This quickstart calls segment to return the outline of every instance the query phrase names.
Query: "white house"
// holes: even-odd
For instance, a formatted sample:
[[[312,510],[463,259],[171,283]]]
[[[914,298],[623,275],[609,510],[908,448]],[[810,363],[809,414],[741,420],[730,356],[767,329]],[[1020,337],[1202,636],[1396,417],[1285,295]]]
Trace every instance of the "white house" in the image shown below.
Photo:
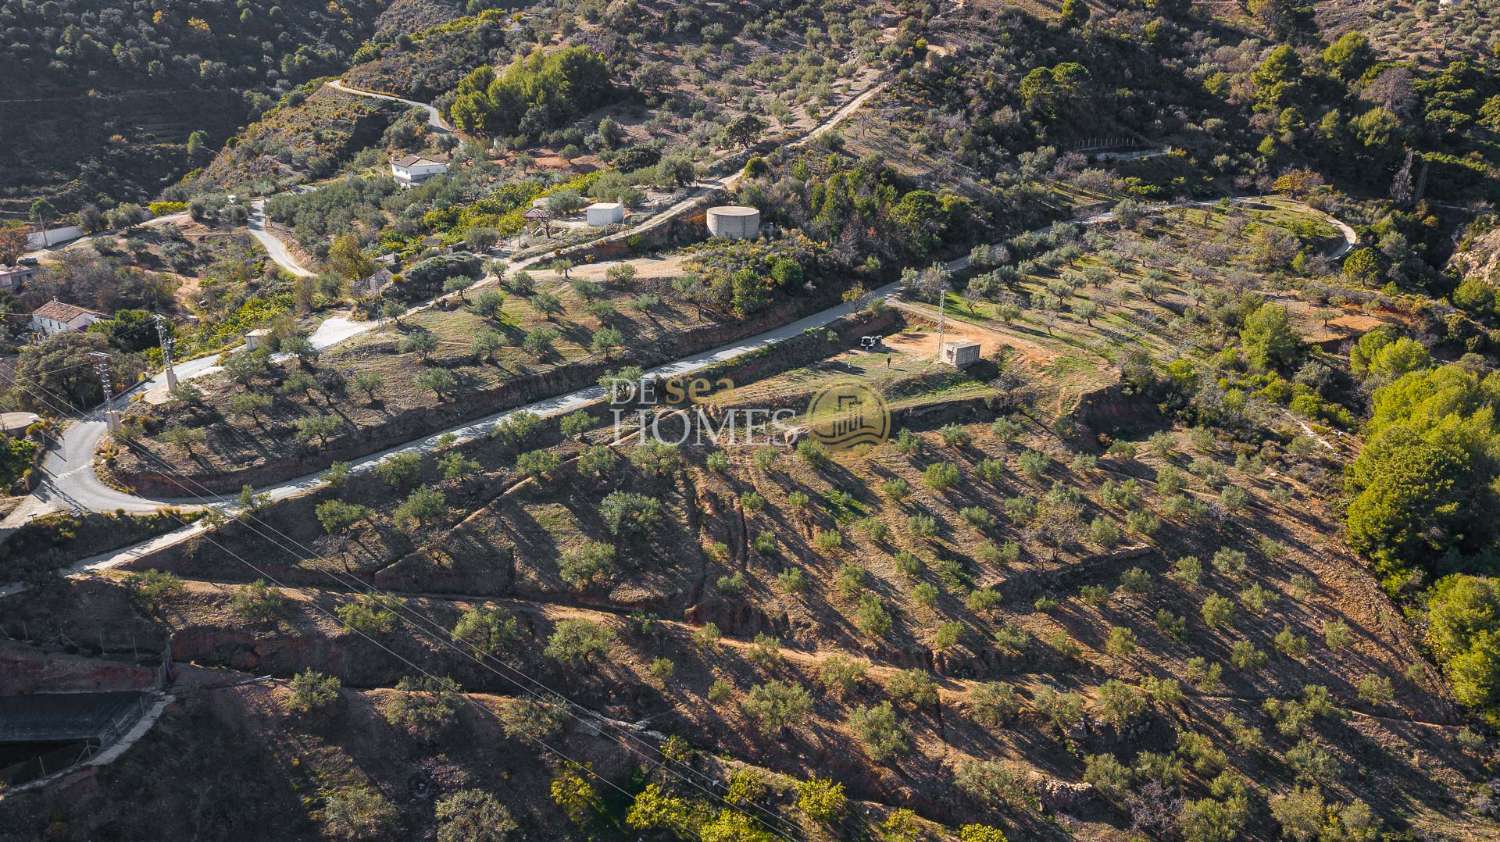
[[[35,275],[35,269],[27,266],[8,266],[0,263],[0,290],[13,291],[18,289],[28,280]]]
[[[585,207],[585,217],[588,225],[592,227],[601,228],[622,222],[624,218],[624,208],[622,203],[616,202],[598,202]]]
[[[31,322],[33,328],[48,336],[63,332],[82,330],[94,322],[107,318],[105,314],[85,309],[74,305],[61,302],[55,298],[33,311]]]
[[[448,163],[435,157],[411,154],[391,160],[392,175],[401,187],[408,188],[421,183],[435,175],[445,173],[448,169]]]

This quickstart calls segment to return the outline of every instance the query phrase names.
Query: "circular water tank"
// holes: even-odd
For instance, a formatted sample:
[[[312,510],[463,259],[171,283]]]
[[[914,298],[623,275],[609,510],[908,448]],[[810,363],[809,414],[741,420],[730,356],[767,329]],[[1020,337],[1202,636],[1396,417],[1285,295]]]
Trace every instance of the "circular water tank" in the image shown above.
[[[760,222],[760,212],[756,208],[744,206],[719,206],[708,209],[706,217],[707,227],[712,235],[736,239],[754,238],[758,233]]]

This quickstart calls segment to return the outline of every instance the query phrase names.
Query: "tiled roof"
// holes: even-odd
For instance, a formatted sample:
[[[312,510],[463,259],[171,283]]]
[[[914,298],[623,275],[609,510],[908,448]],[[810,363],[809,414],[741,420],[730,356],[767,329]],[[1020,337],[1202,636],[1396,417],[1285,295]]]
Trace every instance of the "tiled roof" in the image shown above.
[[[446,162],[437,158],[414,154],[411,154],[392,160],[393,165],[401,167],[410,167],[425,163],[428,164],[446,164]]]
[[[68,323],[82,315],[91,315],[104,318],[104,314],[93,311],[53,299],[35,310],[32,315],[64,323]]]

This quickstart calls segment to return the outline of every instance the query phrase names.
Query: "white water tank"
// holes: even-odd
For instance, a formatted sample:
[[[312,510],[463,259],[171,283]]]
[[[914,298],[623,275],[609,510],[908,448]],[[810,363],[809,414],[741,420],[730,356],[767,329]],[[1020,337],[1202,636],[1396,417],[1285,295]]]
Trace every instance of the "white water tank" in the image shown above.
[[[708,209],[706,217],[707,227],[712,235],[735,239],[747,239],[757,236],[760,223],[760,212],[756,208],[744,206],[719,206]]]

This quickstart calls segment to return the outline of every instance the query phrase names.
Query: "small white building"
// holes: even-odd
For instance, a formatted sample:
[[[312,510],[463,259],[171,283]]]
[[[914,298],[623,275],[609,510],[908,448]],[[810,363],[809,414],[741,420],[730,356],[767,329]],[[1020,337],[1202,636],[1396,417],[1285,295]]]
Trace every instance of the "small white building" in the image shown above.
[[[408,188],[421,183],[435,175],[447,172],[449,163],[436,157],[411,154],[391,160],[392,174],[400,187]]]
[[[960,369],[979,361],[981,354],[981,347],[978,343],[970,341],[951,341],[943,343],[941,360]]]
[[[624,208],[622,203],[616,202],[599,202],[587,206],[584,210],[587,223],[590,227],[601,228],[623,222],[624,216]]]
[[[36,270],[29,266],[8,266],[0,263],[0,290],[14,291],[20,288],[24,283],[35,275]]]
[[[33,311],[31,322],[33,328],[48,336],[64,332],[80,331],[97,321],[107,318],[105,314],[62,302],[55,298]]]
[[[758,236],[761,216],[757,208],[745,206],[719,206],[708,209],[706,213],[706,224],[712,236],[734,239],[750,239]]]
[[[28,428],[39,420],[39,416],[35,413],[25,412],[5,412],[0,414],[0,434],[12,437],[18,437],[23,436]]]
[[[244,343],[246,350],[253,351],[268,345],[271,335],[270,329],[261,328],[252,330],[246,333]]]

